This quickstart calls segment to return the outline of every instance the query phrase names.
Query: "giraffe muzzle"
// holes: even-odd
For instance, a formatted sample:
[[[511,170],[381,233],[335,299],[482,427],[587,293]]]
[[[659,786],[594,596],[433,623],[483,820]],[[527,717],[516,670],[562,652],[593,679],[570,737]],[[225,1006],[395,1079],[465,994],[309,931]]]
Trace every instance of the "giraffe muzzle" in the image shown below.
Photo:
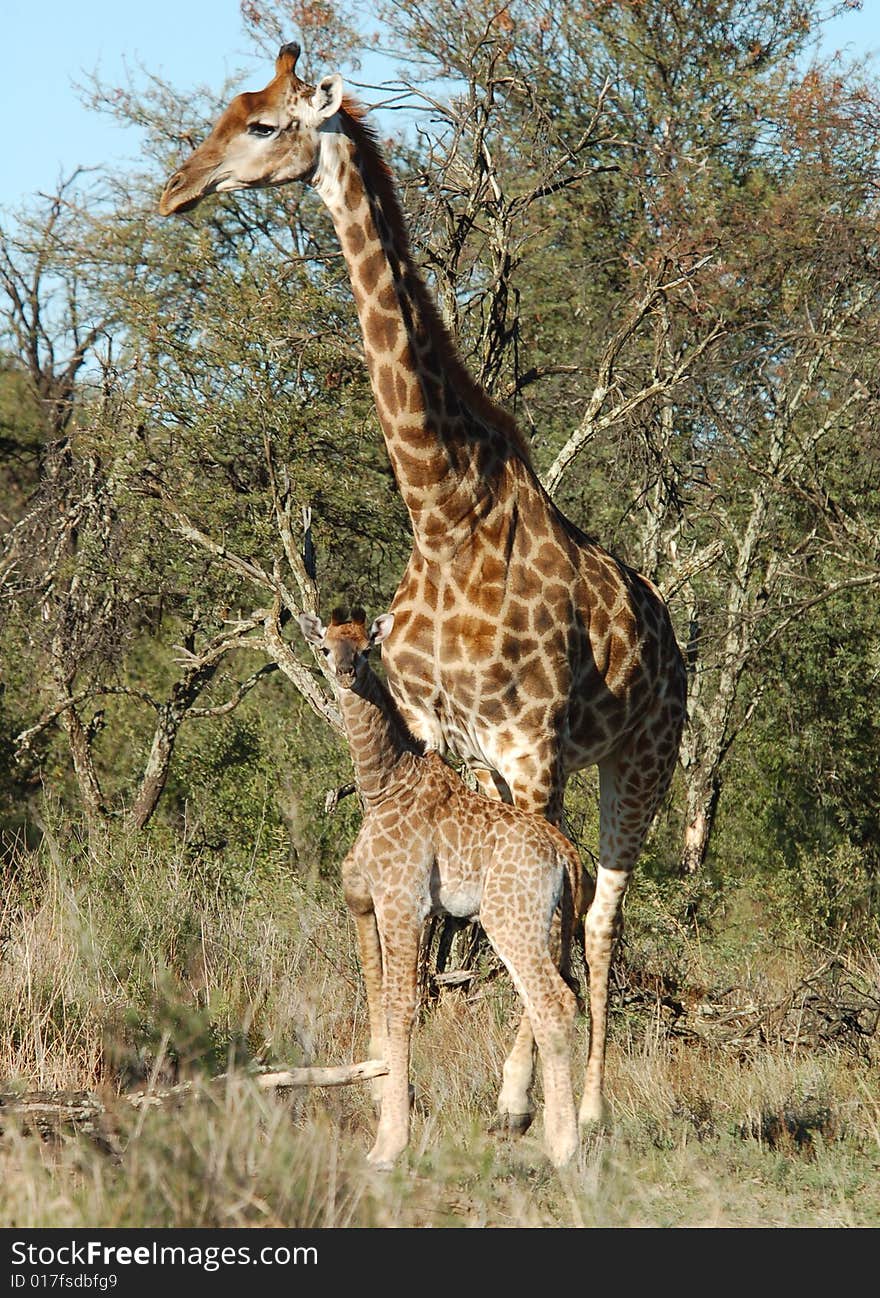
[[[175,202],[175,197],[184,187],[186,178],[183,171],[177,171],[168,181],[160,197],[159,210],[162,215],[169,215],[185,211],[194,206],[197,200],[192,200],[187,204],[186,200]]]

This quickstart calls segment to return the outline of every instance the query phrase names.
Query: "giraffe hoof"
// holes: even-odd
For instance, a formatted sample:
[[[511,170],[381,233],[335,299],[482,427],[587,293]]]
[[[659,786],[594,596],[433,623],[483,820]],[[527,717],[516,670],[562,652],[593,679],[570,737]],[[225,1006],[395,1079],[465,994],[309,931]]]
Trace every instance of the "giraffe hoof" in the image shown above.
[[[367,1164],[374,1170],[382,1172],[389,1172],[393,1170],[396,1165],[396,1157],[374,1149],[367,1154],[366,1159]]]
[[[570,1165],[575,1155],[577,1148],[577,1141],[573,1144],[567,1144],[557,1150],[548,1151],[548,1157],[550,1162],[557,1170],[561,1170]]]
[[[588,1132],[593,1131],[602,1131],[610,1125],[608,1111],[602,1100],[588,1104],[582,1104],[579,1112],[578,1123],[580,1130]]]
[[[498,1113],[490,1125],[489,1132],[494,1135],[521,1136],[527,1132],[533,1122],[533,1114],[527,1112],[522,1114]]]

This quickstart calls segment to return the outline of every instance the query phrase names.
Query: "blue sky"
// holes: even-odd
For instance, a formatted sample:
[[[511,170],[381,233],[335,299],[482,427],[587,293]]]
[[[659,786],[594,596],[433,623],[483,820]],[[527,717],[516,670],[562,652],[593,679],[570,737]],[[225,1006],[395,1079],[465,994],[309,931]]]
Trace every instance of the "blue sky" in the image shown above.
[[[6,59],[0,87],[0,103],[7,126],[0,177],[0,208],[17,208],[38,191],[52,192],[60,176],[80,165],[125,162],[138,152],[138,134],[83,106],[74,84],[95,69],[110,84],[127,84],[129,73],[136,82],[141,64],[181,88],[203,85],[219,90],[226,78],[242,70],[246,76],[241,86],[263,83],[269,70],[265,58],[254,53],[241,24],[238,0],[79,0],[5,0],[3,30]],[[843,48],[855,55],[875,51],[880,64],[880,0],[864,0],[862,11],[851,11],[837,19],[827,34],[826,48]],[[369,67],[360,75],[370,80]]]

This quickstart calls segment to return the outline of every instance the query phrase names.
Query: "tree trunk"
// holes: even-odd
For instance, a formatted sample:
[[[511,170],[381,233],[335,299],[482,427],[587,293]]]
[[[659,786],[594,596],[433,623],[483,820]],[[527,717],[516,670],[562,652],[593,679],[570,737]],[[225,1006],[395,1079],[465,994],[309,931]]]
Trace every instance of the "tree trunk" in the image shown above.
[[[683,848],[680,864],[681,875],[693,875],[699,873],[704,865],[715,820],[720,788],[719,773],[715,770],[707,774],[703,771],[695,771],[696,778],[688,781],[686,803],[686,817]]]
[[[68,707],[62,715],[64,728],[67,734],[69,748],[86,818],[91,823],[107,820],[107,813],[97,775],[94,766],[89,738],[74,707]]]
[[[213,678],[219,666],[220,658],[219,653],[213,660],[196,662],[172,688],[170,699],[159,708],[156,728],[150,753],[138,793],[129,815],[130,822],[138,829],[144,828],[154,812],[166,783],[177,736],[190,708],[201,692]]]
[[[153,815],[166,783],[178,732],[184,715],[180,708],[166,704],[161,708],[149,756],[138,792],[129,814],[130,821],[138,829],[144,828]]]

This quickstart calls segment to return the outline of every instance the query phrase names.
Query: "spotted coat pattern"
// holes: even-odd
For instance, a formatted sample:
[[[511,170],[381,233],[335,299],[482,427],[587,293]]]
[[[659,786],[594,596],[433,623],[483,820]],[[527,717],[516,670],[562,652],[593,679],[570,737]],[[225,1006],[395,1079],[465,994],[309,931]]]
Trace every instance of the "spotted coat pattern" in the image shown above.
[[[263,91],[236,96],[201,146],[169,180],[159,204],[164,213],[187,211],[210,192],[299,181],[312,185],[330,212],[346,262],[362,329],[375,403],[389,458],[413,527],[413,552],[394,599],[395,629],[384,650],[390,691],[413,734],[432,750],[453,750],[470,765],[484,790],[559,822],[567,777],[578,768],[599,765],[600,837],[595,899],[586,919],[592,1035],[581,1121],[601,1118],[608,966],[628,879],[674,771],[685,710],[685,672],[665,603],[653,583],[612,556],[563,516],[543,489],[512,419],[480,390],[461,362],[413,257],[396,188],[372,132],[334,74],[312,87],[296,76],[297,46],[282,47],[274,78]],[[528,1118],[534,1044],[526,1015],[505,1070],[498,1111],[519,1126]]]
[[[390,695],[367,661],[369,649],[384,639],[393,618],[378,618],[369,633],[360,615],[323,627],[314,615],[303,614],[299,622],[307,639],[325,653],[339,688],[340,705],[364,810],[363,823],[341,870],[346,900],[356,920],[370,1019],[372,1054],[387,1061],[389,1073],[382,1086],[379,1128],[369,1160],[379,1167],[390,1167],[409,1142],[410,1039],[417,1006],[417,966],[424,921],[431,914],[446,914],[480,921],[521,996],[537,1041],[543,1069],[546,1149],[553,1164],[562,1165],[572,1157],[578,1142],[570,1066],[570,1035],[577,1004],[550,956],[550,925],[566,884],[575,900],[580,897],[580,859],[570,841],[546,819],[472,791],[435,751],[427,751],[410,735]]]

